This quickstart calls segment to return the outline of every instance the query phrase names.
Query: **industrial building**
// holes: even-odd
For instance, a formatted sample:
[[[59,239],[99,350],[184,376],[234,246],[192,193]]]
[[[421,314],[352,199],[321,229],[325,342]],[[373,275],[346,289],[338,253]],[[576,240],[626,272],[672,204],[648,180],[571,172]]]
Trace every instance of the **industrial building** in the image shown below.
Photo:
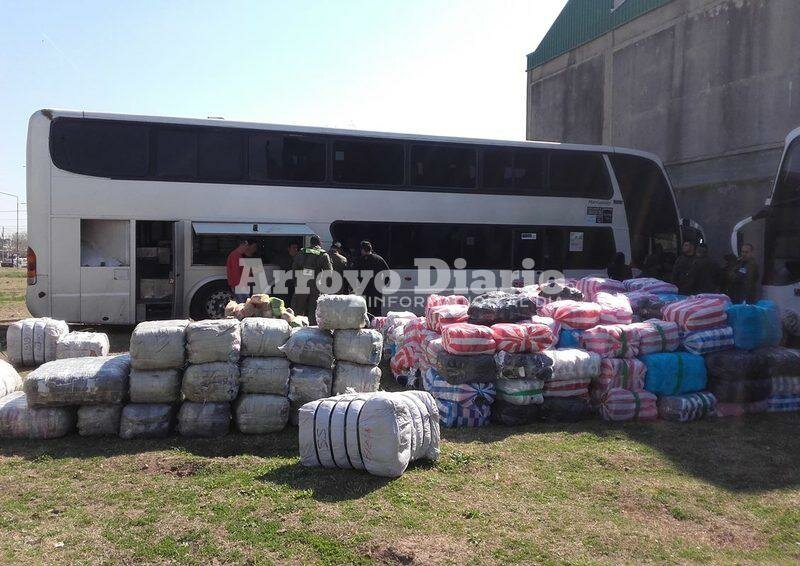
[[[786,134],[800,123],[800,0],[570,0],[534,52],[527,56],[527,139],[626,146],[652,152],[664,160],[677,194],[682,214],[699,222],[704,227],[711,252],[716,258],[729,251],[730,230],[738,220],[759,210],[769,194]]]

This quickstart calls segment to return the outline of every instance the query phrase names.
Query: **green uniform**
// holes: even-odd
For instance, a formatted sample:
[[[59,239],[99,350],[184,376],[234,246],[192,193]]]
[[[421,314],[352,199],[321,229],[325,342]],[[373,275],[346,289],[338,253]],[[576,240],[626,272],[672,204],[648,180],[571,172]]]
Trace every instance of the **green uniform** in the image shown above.
[[[316,324],[315,313],[316,305],[319,293],[316,283],[316,278],[320,272],[332,270],[331,257],[319,246],[311,248],[302,248],[294,258],[292,267],[297,285],[292,301],[292,309],[296,315],[307,315],[312,326]],[[311,279],[307,288],[301,288],[300,281],[307,278]]]

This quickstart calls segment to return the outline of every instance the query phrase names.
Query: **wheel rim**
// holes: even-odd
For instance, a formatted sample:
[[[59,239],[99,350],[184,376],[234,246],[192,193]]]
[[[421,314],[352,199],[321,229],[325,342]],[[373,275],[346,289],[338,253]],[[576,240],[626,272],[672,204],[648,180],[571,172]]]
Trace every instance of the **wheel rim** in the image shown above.
[[[224,311],[226,304],[233,298],[229,291],[220,290],[211,294],[206,301],[204,307],[204,312],[207,317],[211,319],[216,319],[224,317]]]

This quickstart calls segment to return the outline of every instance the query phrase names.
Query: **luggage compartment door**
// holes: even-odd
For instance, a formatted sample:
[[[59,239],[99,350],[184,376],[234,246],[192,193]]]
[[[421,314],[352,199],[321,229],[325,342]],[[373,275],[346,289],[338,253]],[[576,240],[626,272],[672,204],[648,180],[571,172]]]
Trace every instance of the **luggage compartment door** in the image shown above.
[[[132,284],[130,260],[131,254],[131,222],[127,220],[107,220],[81,219],[80,224],[80,270],[81,322],[107,324],[128,324],[132,322],[131,304]]]

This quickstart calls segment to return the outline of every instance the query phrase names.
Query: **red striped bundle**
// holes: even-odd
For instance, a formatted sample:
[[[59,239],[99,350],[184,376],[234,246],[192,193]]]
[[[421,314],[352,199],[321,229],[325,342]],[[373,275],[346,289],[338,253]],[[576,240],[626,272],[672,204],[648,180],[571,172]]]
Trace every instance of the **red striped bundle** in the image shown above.
[[[612,279],[597,277],[585,277],[577,280],[577,287],[583,294],[586,301],[594,301],[597,293],[602,292],[621,293],[626,290],[622,282]]]
[[[588,302],[581,302],[569,300],[559,300],[542,306],[539,310],[539,314],[545,316],[550,317],[562,324],[574,329],[586,329],[591,328],[597,325],[599,321],[601,308],[599,304]]]
[[[547,325],[531,323],[499,323],[491,326],[491,330],[498,351],[505,351],[513,353],[536,353],[553,346],[556,341],[556,337],[551,329]]]
[[[425,312],[426,316],[430,309],[437,306],[448,305],[469,305],[469,301],[465,296],[459,295],[454,295],[444,296],[436,294],[429,295],[426,301]]]
[[[654,420],[658,418],[657,403],[657,396],[647,391],[632,391],[620,388],[613,388],[603,397],[600,406],[600,413],[604,420],[612,421],[649,420]]]
[[[618,388],[626,389],[632,391],[640,391],[644,390],[646,370],[646,365],[638,359],[615,359],[607,358],[602,360],[600,376],[593,381],[592,388],[592,394],[593,398],[601,398],[607,394],[611,389]]]
[[[656,278],[635,278],[633,279],[625,280],[623,283],[626,291],[639,292],[678,294],[678,288],[674,284],[663,281]]]
[[[426,320],[428,328],[439,333],[444,325],[464,322],[468,321],[468,305],[455,304],[453,305],[443,305],[435,306],[427,311]]]
[[[371,328],[375,329],[383,334],[385,334],[389,324],[389,320],[387,317],[379,316],[373,318],[370,324]]]
[[[600,305],[601,309],[599,321],[600,324],[629,324],[632,322],[633,312],[630,302],[624,294],[612,294],[604,292],[598,292],[594,300]]]
[[[390,369],[395,377],[403,375],[412,370],[416,367],[418,360],[418,351],[409,345],[400,348],[392,357],[390,361]]]
[[[553,397],[584,397],[588,398],[589,388],[591,382],[591,378],[569,378],[571,379],[545,381],[543,391],[544,398]]]
[[[605,358],[629,358],[636,357],[639,353],[640,331],[633,325],[599,325],[585,331],[580,338],[580,342],[584,349],[590,352],[594,352]]]
[[[727,303],[729,307],[732,303],[732,301],[728,295],[720,293],[702,293],[698,294],[692,295],[688,298],[693,299],[715,299],[720,300]]]
[[[662,316],[664,320],[677,323],[681,330],[688,331],[704,330],[726,325],[727,321],[726,309],[730,305],[720,298],[689,298],[666,305],[663,310]]]
[[[635,323],[631,325],[639,331],[640,338],[639,343],[639,355],[664,352],[671,352],[677,350],[680,344],[680,333],[677,323],[652,319],[641,323]]]
[[[431,332],[432,337],[424,339],[421,349],[421,362],[424,362],[426,369],[433,367],[435,367],[438,354],[445,351],[441,336]]]
[[[407,323],[403,329],[403,340],[402,344],[414,343],[418,344],[422,343],[423,333],[426,329],[426,319],[422,317],[417,317],[419,318],[412,319]]]
[[[444,326],[442,330],[442,343],[446,351],[451,354],[458,355],[491,354],[495,352],[496,346],[491,329],[487,327],[466,323],[456,323]]]

